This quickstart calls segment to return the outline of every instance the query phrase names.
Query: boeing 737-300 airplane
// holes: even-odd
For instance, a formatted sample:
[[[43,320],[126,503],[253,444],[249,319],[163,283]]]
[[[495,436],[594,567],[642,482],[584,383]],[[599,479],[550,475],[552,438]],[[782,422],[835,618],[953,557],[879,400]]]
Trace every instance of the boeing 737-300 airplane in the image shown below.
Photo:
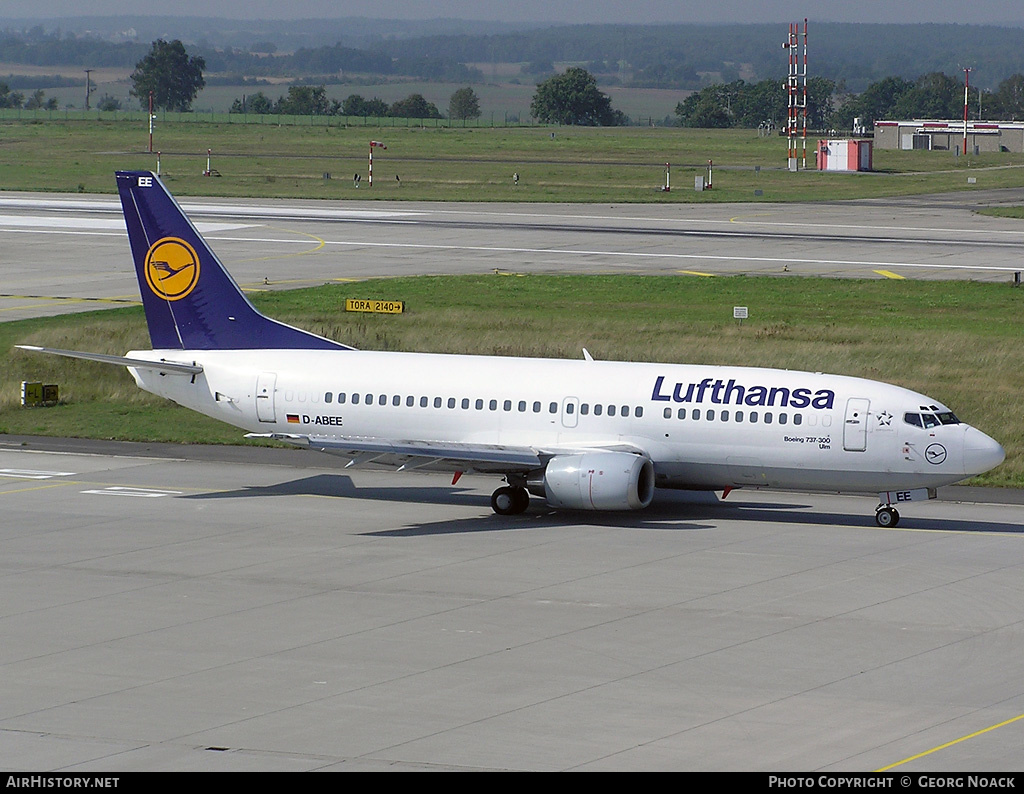
[[[934,497],[934,489],[989,470],[1004,461],[1004,448],[981,431],[960,421],[949,408],[929,397],[892,385],[854,377],[759,368],[597,361],[588,355],[572,360],[360,351],[262,316],[250,303],[156,175],[148,172],[120,172],[116,175],[153,349],[114,356],[24,346],[28,349],[125,365],[141,388],[248,431],[249,436],[279,439],[348,458],[351,466],[371,464],[396,468],[499,475],[507,483],[492,493],[492,508],[502,516],[524,512],[533,493],[555,508],[587,510],[641,510],[651,503],[655,488],[729,491],[741,487],[880,494],[875,520],[883,527],[897,524],[896,503]]]

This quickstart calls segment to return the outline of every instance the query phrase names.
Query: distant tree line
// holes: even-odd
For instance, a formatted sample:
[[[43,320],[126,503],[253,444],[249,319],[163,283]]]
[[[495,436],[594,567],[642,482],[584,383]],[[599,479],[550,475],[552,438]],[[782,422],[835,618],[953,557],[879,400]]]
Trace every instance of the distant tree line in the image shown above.
[[[440,56],[435,53],[396,56],[378,51],[352,48],[335,45],[313,48],[301,48],[290,54],[262,53],[233,48],[194,47],[195,56],[203,59],[209,71],[237,73],[260,77],[312,74],[337,75],[349,73],[415,77],[423,80],[457,82],[482,82],[482,73],[447,56]],[[42,66],[79,65],[84,67],[131,66],[147,53],[148,47],[139,43],[117,44],[88,37],[62,36],[58,33],[46,34],[39,29],[34,36],[0,31],[0,62],[23,63]]]
[[[57,102],[55,98],[46,99],[44,91],[40,89],[35,90],[26,98],[22,92],[12,91],[6,83],[0,81],[0,108],[5,108],[34,110],[39,109],[53,110],[57,109]]]
[[[442,115],[436,105],[427,101],[420,93],[414,93],[391,104],[376,97],[368,100],[357,94],[352,94],[342,101],[328,99],[324,85],[316,86],[291,86],[286,94],[273,101],[261,91],[235,100],[229,112],[234,113],[326,116],[388,117],[427,119],[440,119]]]
[[[869,126],[878,120],[911,119],[962,119],[964,104],[964,86],[961,77],[952,77],[941,72],[930,72],[912,80],[896,77],[888,77],[871,84],[860,94],[848,97],[837,107],[837,88],[833,81],[816,77],[808,78],[808,129],[851,130],[856,117]],[[751,84],[738,80],[730,83],[710,85],[692,94],[676,106],[675,114],[681,126],[718,128],[739,127],[754,128],[763,126],[782,127],[788,119],[788,91],[783,80],[766,80]],[[1024,119],[1024,74],[1017,73],[1003,80],[995,90],[970,89],[968,99],[968,117],[996,120]]]
[[[752,84],[739,80],[724,84],[714,84],[692,94],[676,106],[675,113],[681,126],[712,128],[782,126],[788,117],[788,95],[785,81],[768,79]],[[820,129],[827,126],[833,112],[834,81],[819,77],[808,78],[808,128]]]
[[[360,95],[352,94],[342,101],[328,99],[325,86],[291,86],[286,94],[273,101],[261,91],[235,100],[230,112],[234,113],[413,118],[418,119],[438,119],[443,117],[439,109],[420,94],[414,93],[389,105],[377,97],[368,100]],[[610,126],[628,123],[628,117],[611,107],[610,99],[597,89],[595,77],[582,68],[574,67],[543,82],[538,86],[531,105],[531,114],[541,122],[585,126]],[[448,115],[449,119],[463,121],[480,116],[479,100],[471,86],[454,91],[449,100]]]
[[[752,82],[772,78],[785,79],[787,55],[779,46],[786,37],[785,24],[586,25],[557,26],[492,35],[439,35],[383,41],[377,46],[381,52],[408,57],[441,52],[462,63],[509,63],[554,62],[586,64],[593,73],[620,72],[623,85],[694,89],[709,80],[728,84],[742,77]],[[809,73],[831,80],[851,91],[863,91],[868,85],[892,74],[911,80],[921,73],[941,71],[953,74],[961,64],[973,64],[981,68],[971,77],[990,89],[1014,73],[1024,71],[1024,28],[963,24],[909,24],[905,25],[816,22],[809,23]]]
[[[846,102],[836,114],[836,125],[849,129],[853,118],[860,117],[868,124],[878,120],[913,119],[962,119],[964,107],[964,87],[963,76],[952,77],[941,72],[930,72],[912,81],[897,77],[889,77],[872,84],[862,93]],[[1006,78],[993,90],[971,88],[968,93],[968,116],[972,119],[982,118],[992,120],[1024,119],[1024,74],[1018,73]]]

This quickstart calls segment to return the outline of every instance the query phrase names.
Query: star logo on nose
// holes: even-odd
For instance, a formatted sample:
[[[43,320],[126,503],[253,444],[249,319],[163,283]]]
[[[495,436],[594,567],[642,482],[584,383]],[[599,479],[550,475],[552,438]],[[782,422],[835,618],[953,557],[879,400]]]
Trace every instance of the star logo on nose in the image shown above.
[[[888,411],[884,411],[878,415],[879,425],[882,426],[891,426],[892,415]]]

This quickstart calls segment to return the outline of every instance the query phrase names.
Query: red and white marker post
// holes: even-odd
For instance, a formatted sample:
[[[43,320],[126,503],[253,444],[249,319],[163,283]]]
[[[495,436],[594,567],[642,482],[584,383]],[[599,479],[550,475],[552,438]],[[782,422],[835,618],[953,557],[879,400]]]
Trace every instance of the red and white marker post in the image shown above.
[[[373,181],[373,152],[374,148],[378,148],[387,149],[386,145],[381,142],[371,140],[369,147],[368,183],[369,186],[372,187]]]

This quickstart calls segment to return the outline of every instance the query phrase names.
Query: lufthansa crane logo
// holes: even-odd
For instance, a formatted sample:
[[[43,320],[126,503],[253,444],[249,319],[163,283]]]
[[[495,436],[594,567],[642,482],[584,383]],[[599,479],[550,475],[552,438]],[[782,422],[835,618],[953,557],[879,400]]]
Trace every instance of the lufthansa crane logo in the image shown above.
[[[189,295],[198,283],[200,271],[200,262],[195,250],[190,244],[179,238],[165,237],[153,244],[146,255],[145,266],[145,273],[147,284],[154,294],[167,301],[177,301]]]
[[[947,451],[945,447],[938,443],[933,443],[928,446],[925,451],[925,457],[928,462],[935,465],[943,463],[947,456]]]

